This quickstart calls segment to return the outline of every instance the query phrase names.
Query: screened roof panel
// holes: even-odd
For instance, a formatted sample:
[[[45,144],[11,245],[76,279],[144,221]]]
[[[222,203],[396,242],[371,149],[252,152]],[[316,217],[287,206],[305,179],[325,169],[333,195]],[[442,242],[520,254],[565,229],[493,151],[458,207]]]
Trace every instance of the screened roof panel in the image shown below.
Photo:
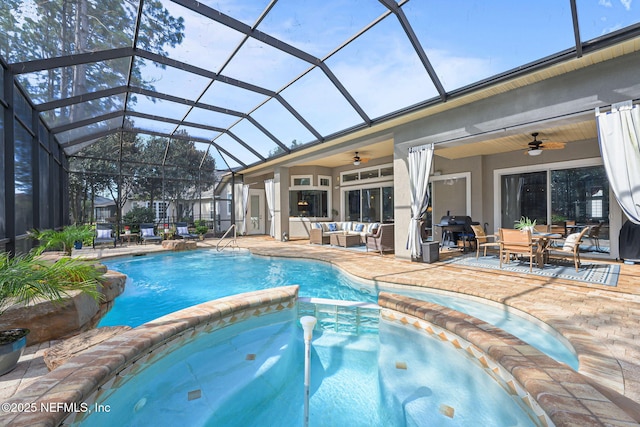
[[[613,1],[600,1],[596,2],[589,0],[576,0],[578,12],[578,17],[581,40],[586,41],[609,34],[613,32],[632,25],[640,23],[640,6],[637,4],[632,4],[631,0]]]
[[[123,118],[114,118],[90,124],[91,125],[73,129],[56,134],[58,141],[62,144],[70,143],[77,139],[84,138],[99,132],[101,132],[118,129],[122,127]]]
[[[322,135],[328,135],[346,128],[362,123],[364,121],[324,72],[316,67],[291,86],[282,91],[281,95],[292,107],[298,111],[307,122]],[[304,139],[300,142],[309,141],[309,139]]]
[[[263,94],[218,81],[215,81],[202,97],[200,101],[207,104],[220,107],[247,114],[254,108],[269,98]]]
[[[17,78],[34,103],[39,104],[74,96],[86,94],[113,87],[126,85],[131,60],[130,56],[115,59],[64,67],[58,67],[47,70],[17,75]],[[73,76],[83,76],[82,80],[75,78]]]
[[[438,95],[437,91],[395,16],[392,14],[327,60],[329,66],[370,118],[374,118]]]
[[[441,102],[456,94],[451,92],[464,86],[466,93],[482,86],[488,77],[500,82],[558,60],[569,60],[590,51],[640,36],[640,9],[629,0],[611,1],[582,0],[496,1],[464,0],[453,2],[418,0],[396,2],[384,0],[205,0],[108,0],[13,0],[0,3],[0,54],[49,127],[55,129],[69,154],[91,144],[118,141],[111,136],[120,130],[144,131],[168,136],[185,130],[198,141],[213,139],[223,152],[215,154],[232,168],[250,166],[287,151],[293,144],[315,143],[346,129],[356,129],[390,113],[410,111],[427,102]],[[577,45],[571,6],[575,5],[582,43]],[[15,113],[30,119],[30,111],[17,104]],[[140,5],[144,5],[139,23],[137,18]]]
[[[5,12],[16,20],[17,29],[6,20],[2,20],[7,40],[0,44],[0,54],[11,63],[51,58],[60,56],[132,46],[138,5],[137,1],[108,2],[104,1],[87,1],[81,3],[86,9],[86,14],[78,14],[78,1],[66,1],[63,8],[60,1],[46,0],[17,1],[20,7],[14,8],[10,2],[1,2],[0,11]],[[75,37],[78,27],[84,37]],[[79,23],[77,16],[83,16]]]
[[[379,1],[355,0],[347,2],[340,0],[279,0],[264,20],[259,24],[258,29],[317,57],[324,58],[333,51],[387,10]]]
[[[274,151],[278,148],[278,144],[266,134],[247,119],[244,119],[230,129],[236,136],[258,153],[264,158],[271,156]]]
[[[245,42],[226,68],[224,69],[222,74],[237,79],[274,91],[280,89],[308,68],[311,64],[266,44],[251,38]]]
[[[161,116],[169,119],[182,120],[189,111],[189,105],[179,103],[163,99],[150,97],[141,95],[137,95],[135,100],[127,106],[130,111]]]
[[[458,2],[408,2],[403,8],[445,89],[452,90],[492,76],[575,46],[570,5],[568,1],[547,0],[531,1],[518,1],[503,0],[468,2],[463,11]]]
[[[135,81],[134,79],[134,84],[139,83],[144,88],[149,88],[157,92],[177,97],[194,101],[198,98],[211,81],[209,78],[170,66],[165,66],[156,62],[142,58],[136,57],[135,62],[135,66],[140,68],[141,74],[141,80]]]
[[[137,117],[127,116],[127,118],[130,122],[125,127],[130,130],[133,129],[144,131],[156,132],[170,135],[175,129],[177,125],[167,122]]]
[[[179,44],[174,47],[167,47],[168,57],[211,71],[218,72],[245,36],[241,33],[231,29],[200,14],[180,6],[168,0],[161,0],[162,4],[172,16],[178,16],[184,19],[184,36]],[[151,17],[145,15],[142,19],[148,21]]]
[[[254,163],[260,160],[257,156],[228,134],[223,134],[213,142],[222,149],[230,153],[234,157],[246,165]],[[224,153],[222,153],[223,157],[230,163],[234,163],[237,167],[241,165],[237,162]]]
[[[211,8],[219,11],[238,20],[247,25],[253,26],[262,13],[263,13],[271,1],[272,0],[229,0],[225,1],[215,0],[200,0],[199,2]]]
[[[192,137],[202,139],[211,140],[215,138],[220,135],[220,132],[190,126],[180,125],[177,130],[179,132],[183,132]]]
[[[251,116],[284,144],[290,147],[294,140],[298,145],[307,143],[316,139],[314,135],[306,128],[279,102],[274,99],[272,99],[252,113]]]
[[[209,126],[226,129],[234,123],[239,120],[239,117],[210,110],[203,108],[193,107],[186,118],[186,121],[205,124]]]
[[[124,106],[126,94],[121,94],[97,99],[79,103],[42,112],[41,116],[50,128],[54,128],[60,126],[91,118],[100,115],[116,112],[124,112]]]

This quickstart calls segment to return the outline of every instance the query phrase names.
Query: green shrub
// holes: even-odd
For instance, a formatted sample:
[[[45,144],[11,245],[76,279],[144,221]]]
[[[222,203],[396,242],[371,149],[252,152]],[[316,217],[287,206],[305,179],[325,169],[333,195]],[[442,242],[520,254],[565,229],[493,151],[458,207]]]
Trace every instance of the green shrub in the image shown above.
[[[197,234],[202,235],[206,234],[208,231],[208,227],[206,226],[206,222],[203,220],[197,220],[194,222],[195,228],[195,230]]]
[[[138,227],[142,223],[155,223],[155,217],[154,212],[152,208],[142,207],[134,207],[122,217],[123,224]]]
[[[31,237],[39,241],[41,250],[62,250],[66,255],[71,256],[73,247],[75,242],[81,242],[84,244],[91,244],[94,234],[92,227],[85,225],[72,225],[64,227],[62,230],[55,230],[51,229],[43,230],[31,230]]]

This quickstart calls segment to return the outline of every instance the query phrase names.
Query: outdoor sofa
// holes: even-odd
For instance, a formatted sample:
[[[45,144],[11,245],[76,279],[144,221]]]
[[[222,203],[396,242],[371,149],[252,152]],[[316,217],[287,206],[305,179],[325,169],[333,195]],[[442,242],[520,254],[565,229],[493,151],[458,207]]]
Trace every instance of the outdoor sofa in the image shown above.
[[[310,244],[330,244],[330,236],[333,234],[344,234],[357,235],[361,236],[361,244],[366,244],[367,236],[375,233],[375,232],[381,224],[376,222],[372,223],[367,223],[351,221],[345,222],[336,222],[316,222],[312,223],[310,233]]]

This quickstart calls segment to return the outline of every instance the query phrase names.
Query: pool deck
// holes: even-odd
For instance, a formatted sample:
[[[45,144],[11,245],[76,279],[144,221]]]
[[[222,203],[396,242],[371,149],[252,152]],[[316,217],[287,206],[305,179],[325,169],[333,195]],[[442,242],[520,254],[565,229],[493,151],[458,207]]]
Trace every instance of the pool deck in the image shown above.
[[[640,265],[620,264],[620,275],[617,286],[613,287],[531,275],[456,266],[441,262],[426,264],[397,259],[392,255],[381,255],[371,252],[362,252],[328,246],[310,245],[308,239],[279,242],[265,236],[238,238],[240,248],[247,248],[258,255],[317,259],[333,264],[352,275],[378,283],[419,286],[465,294],[506,304],[535,316],[560,332],[577,350],[580,362],[580,372],[598,384],[623,395],[617,402],[640,415],[640,308]],[[48,372],[41,355],[54,341],[28,347],[15,370],[0,378],[0,400],[6,400]],[[148,253],[165,250],[159,245],[129,245],[106,249],[82,249],[75,254],[82,256],[100,258],[138,253]],[[211,239],[198,243],[198,247],[208,248],[215,247],[217,240]],[[441,261],[459,253],[441,252]]]

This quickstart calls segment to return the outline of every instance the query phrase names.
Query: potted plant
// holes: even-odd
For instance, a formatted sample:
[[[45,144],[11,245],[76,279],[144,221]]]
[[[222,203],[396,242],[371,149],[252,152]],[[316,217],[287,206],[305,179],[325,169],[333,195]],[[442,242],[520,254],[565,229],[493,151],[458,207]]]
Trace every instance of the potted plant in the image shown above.
[[[208,228],[204,220],[197,220],[195,221],[194,222],[195,228],[195,232],[200,236],[200,240],[204,240],[204,235],[208,232]]]
[[[92,264],[76,259],[64,257],[55,262],[43,260],[39,256],[44,248],[42,246],[28,253],[11,257],[9,253],[0,253],[0,315],[9,307],[16,304],[27,305],[37,300],[60,301],[72,291],[80,291],[88,294],[97,300],[101,297],[98,288],[98,277],[102,274]],[[6,330],[0,330],[0,375],[7,373],[15,367],[26,346],[26,340],[29,330],[22,328],[15,328]]]
[[[532,233],[536,224],[536,219],[532,220],[527,217],[523,216],[519,219],[521,220],[515,221],[515,223],[514,228],[523,231],[530,230]]]
[[[46,229],[48,230],[32,230],[31,237],[40,241],[42,249],[62,249],[66,256],[71,256],[73,247],[80,249],[83,243],[89,244],[94,236],[94,231],[90,226],[84,225],[69,225],[60,230]]]

